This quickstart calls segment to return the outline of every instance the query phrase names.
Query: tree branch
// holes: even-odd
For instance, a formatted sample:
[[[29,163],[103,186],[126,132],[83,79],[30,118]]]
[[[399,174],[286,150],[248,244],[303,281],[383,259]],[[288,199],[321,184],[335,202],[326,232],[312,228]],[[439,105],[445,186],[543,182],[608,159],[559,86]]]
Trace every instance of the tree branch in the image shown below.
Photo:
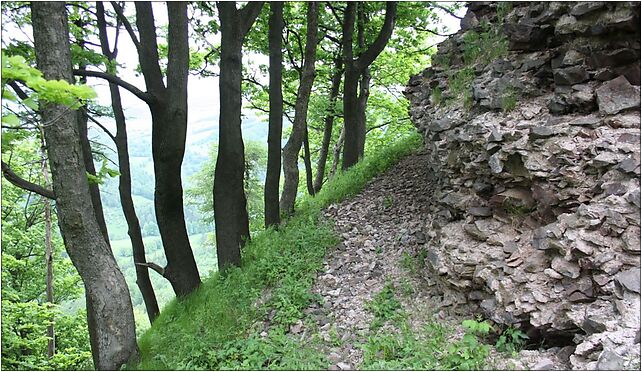
[[[355,62],[355,64],[358,69],[366,67],[370,65],[384,49],[393,31],[397,12],[397,2],[392,1],[386,3],[386,13],[383,25],[376,39],[373,43]]]
[[[135,265],[141,266],[143,267],[150,268],[155,271],[162,276],[165,277],[165,269],[159,265],[151,262],[149,263],[135,263]]]
[[[2,173],[6,180],[14,185],[22,189],[33,192],[47,198],[55,200],[55,196],[54,191],[28,181],[15,174],[11,169],[6,163],[2,161],[1,166]]]
[[[122,8],[114,1],[110,2],[116,12],[120,20],[121,20],[137,50],[140,52],[141,45],[135,33],[131,24],[124,15]]]
[[[106,73],[98,71],[83,70],[77,69],[73,70],[74,75],[80,76],[84,76],[101,78],[117,85],[127,90],[136,96],[140,99],[149,104],[154,103],[154,96],[146,92],[141,91],[140,89],[116,76]]]
[[[434,31],[430,29],[423,28],[416,26],[413,28],[418,31],[431,33],[437,36],[448,37],[456,34],[457,33],[446,34],[442,34],[438,32]]]
[[[117,142],[115,136],[111,134],[111,132],[102,124],[98,121],[92,116],[88,114],[87,113],[87,118],[94,123],[100,128],[111,138],[113,142]]]
[[[15,80],[10,80],[8,83],[8,85],[12,87],[12,88],[16,93],[20,99],[25,100],[29,98],[29,97],[24,91],[17,83]]]
[[[241,36],[243,39],[255,21],[261,10],[263,6],[264,2],[262,1],[249,1],[239,12],[239,16]]]
[[[461,20],[464,18],[459,16],[458,16],[453,12],[449,9],[441,5],[431,2],[429,6],[430,7],[432,7],[440,9],[453,17]]]
[[[325,2],[326,5],[329,9],[330,7],[331,12],[335,18],[337,22],[341,25],[343,23],[343,19],[342,18],[338,13],[334,6],[333,6],[331,2],[327,1],[329,2]]]

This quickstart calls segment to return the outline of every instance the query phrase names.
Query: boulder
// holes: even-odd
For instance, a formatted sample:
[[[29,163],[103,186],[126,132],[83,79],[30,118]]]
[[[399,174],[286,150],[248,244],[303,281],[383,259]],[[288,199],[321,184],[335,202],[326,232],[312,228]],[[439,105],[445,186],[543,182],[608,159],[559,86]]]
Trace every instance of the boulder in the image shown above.
[[[599,108],[601,114],[613,115],[625,110],[640,107],[640,88],[632,86],[624,76],[620,76],[605,83],[600,88],[596,89],[597,101]]]

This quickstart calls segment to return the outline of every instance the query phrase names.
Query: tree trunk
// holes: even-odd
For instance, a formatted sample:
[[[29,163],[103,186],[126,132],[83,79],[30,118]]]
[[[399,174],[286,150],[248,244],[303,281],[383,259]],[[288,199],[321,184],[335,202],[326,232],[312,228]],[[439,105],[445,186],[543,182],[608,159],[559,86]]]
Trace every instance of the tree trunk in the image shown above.
[[[342,130],[341,131],[339,137],[335,145],[333,153],[333,161],[331,169],[328,178],[329,178],[333,177],[336,172],[339,163],[344,140],[345,136],[345,126],[340,129]]]
[[[53,272],[53,248],[51,236],[52,227],[51,210],[51,201],[47,198],[43,198],[45,221],[45,253],[46,275],[46,297],[48,305],[49,306],[54,303]],[[47,166],[46,149],[43,129],[40,127],[41,141],[41,148],[42,168],[43,178],[45,183],[45,187],[49,187],[50,183],[49,178],[49,172]],[[55,353],[55,336],[54,319],[51,319],[51,323],[47,326],[47,336],[48,338],[47,353],[48,358],[52,358]]]
[[[128,151],[128,143],[125,118],[119,89],[117,85],[110,82],[109,86],[117,133],[114,139],[117,151],[119,168],[119,193],[122,210],[128,225],[128,233],[131,242],[136,273],[136,281],[143,298],[150,323],[152,323],[159,314],[159,307],[149,275],[148,267],[143,266],[146,262],[145,249],[140,226],[136,213],[131,192],[131,170]],[[110,51],[102,2],[98,2],[96,7],[97,11],[97,21],[102,52],[111,62],[117,56]],[[117,50],[115,45],[114,50]]]
[[[314,196],[315,194],[313,183],[313,179],[311,161],[311,155],[310,150],[308,129],[306,124],[305,128],[303,144],[304,148],[304,157],[303,157],[306,175],[306,184],[309,195]]]
[[[359,102],[357,94],[360,74],[354,66],[346,66],[344,85],[343,114],[344,114],[344,143],[343,150],[342,169],[346,169],[357,163],[359,159],[359,135],[360,131],[359,126]]]
[[[189,240],[184,214],[181,168],[184,155],[187,126],[187,82],[189,62],[187,4],[183,2],[167,2],[169,24],[168,41],[167,87],[165,87],[160,70],[153,13],[150,2],[136,2],[137,24],[141,38],[139,56],[148,91],[153,94],[155,100],[149,105],[152,117],[152,153],[154,162],[155,184],[154,202],[157,221],[168,265],[162,271],[162,275],[169,280],[177,296],[183,296],[190,293],[200,285],[200,278]]]
[[[78,129],[79,131],[81,146],[83,153],[83,160],[87,173],[95,176],[96,172],[93,160],[92,152],[88,136],[88,119],[85,106],[76,111]],[[110,245],[108,232],[104,215],[102,203],[100,195],[99,185],[96,183],[91,183],[89,184],[93,210],[104,238],[108,245]],[[79,81],[83,84],[86,84],[86,78],[82,77]],[[80,66],[80,69],[84,69],[84,66]]]
[[[56,104],[46,104],[41,106],[42,121],[49,123],[44,129],[53,182],[60,228],[68,254],[84,283],[86,295],[90,340],[95,369],[117,370],[124,364],[138,359],[133,311],[126,282],[109,248],[104,239],[92,210],[87,208],[91,200],[75,113],[67,108]],[[46,79],[61,79],[73,82],[67,18],[64,3],[52,2],[31,2],[34,41],[37,65]]]
[[[115,138],[119,164],[119,194],[121,202],[121,207],[128,226],[128,233],[132,246],[133,260],[135,265],[136,275],[136,283],[140,290],[144,301],[150,324],[154,321],[160,312],[159,307],[150,278],[148,268],[143,265],[146,263],[145,248],[139,221],[137,217],[131,191],[131,170],[129,160],[128,147],[128,143],[124,113],[122,108],[121,99],[118,87],[114,84],[109,83],[113,109],[115,117],[117,132]]]
[[[219,270],[224,270],[229,266],[241,266],[240,249],[249,238],[249,224],[246,199],[244,191],[244,171],[245,167],[244,150],[241,128],[241,83],[242,61],[242,41],[258,15],[263,3],[250,2],[241,11],[237,10],[234,2],[218,2],[221,31],[221,49],[219,82],[220,102],[218,155],[216,165],[213,190],[218,266]]]
[[[366,135],[366,108],[370,90],[369,86],[371,78],[369,67],[365,67],[361,73],[361,77],[359,83],[359,92],[357,110],[357,127],[358,153],[359,159],[362,159],[364,155]],[[363,2],[361,2],[358,7],[357,30],[358,45],[361,51],[365,50],[365,35],[366,15]]]
[[[282,35],[284,26],[283,13],[283,2],[270,2],[270,16],[268,36],[270,60],[269,65],[269,99],[270,103],[269,114],[268,151],[267,167],[264,194],[265,214],[265,227],[276,226],[280,223],[279,194],[281,167],[281,146],[283,111],[282,80],[283,61],[282,46]]]
[[[345,135],[342,168],[346,169],[357,163],[363,151],[365,140],[365,107],[361,110],[358,94],[360,77],[365,74],[368,84],[362,84],[362,89],[369,85],[369,78],[366,70],[384,49],[393,31],[397,8],[397,2],[387,2],[384,23],[376,39],[368,49],[362,52],[357,59],[353,59],[352,43],[356,13],[356,3],[350,1],[345,12],[343,27],[343,40],[344,58],[346,65],[346,73],[344,85],[344,99],[343,97]],[[367,102],[367,94],[364,97]]]
[[[335,111],[336,103],[339,93],[341,80],[343,73],[343,66],[341,57],[340,56],[335,59],[335,70],[332,79],[332,83],[328,100],[328,111],[324,119],[324,132],[317,165],[317,171],[313,186],[316,193],[318,193],[322,187],[329,150],[336,113]]]
[[[318,41],[318,10],[319,6],[318,2],[309,2],[307,13],[307,28],[306,43],[304,55],[304,62],[300,78],[295,105],[295,114],[292,132],[283,150],[283,158],[284,186],[280,202],[280,207],[283,212],[291,215],[294,211],[299,179],[298,160],[298,155],[303,142],[307,125],[307,112],[310,95],[315,76],[315,69],[316,49]]]
[[[96,176],[96,172],[93,160],[93,156],[88,136],[88,115],[86,110],[86,106],[82,106],[77,112],[77,122],[83,154],[84,163],[87,171],[91,175]],[[95,183],[90,182],[89,186],[94,212],[102,233],[108,245],[110,245],[110,242],[101,199],[99,185]],[[81,49],[85,49],[85,42],[82,38],[76,41]],[[82,28],[88,26],[85,22],[78,20],[75,22],[77,26]],[[80,84],[86,84],[86,76],[80,76]],[[79,66],[79,70],[86,70],[86,66],[83,61]]]

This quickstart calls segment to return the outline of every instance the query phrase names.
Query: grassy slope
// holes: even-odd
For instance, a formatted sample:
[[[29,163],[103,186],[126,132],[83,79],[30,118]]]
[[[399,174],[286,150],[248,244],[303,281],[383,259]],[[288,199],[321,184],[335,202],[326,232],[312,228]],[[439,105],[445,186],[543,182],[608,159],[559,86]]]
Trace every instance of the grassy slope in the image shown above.
[[[326,249],[335,246],[339,240],[328,223],[319,221],[320,211],[327,206],[356,194],[375,176],[393,165],[420,145],[422,139],[417,135],[412,135],[391,145],[349,170],[334,177],[315,198],[307,198],[300,204],[297,214],[278,231],[268,230],[254,236],[252,242],[243,250],[243,267],[230,270],[224,275],[215,272],[197,291],[181,301],[174,300],[168,304],[154,324],[140,339],[141,357],[140,369],[259,369],[266,368],[289,369],[327,369],[327,362],[314,349],[314,345],[303,346],[284,335],[287,328],[303,316],[302,312],[313,299],[310,291],[316,272],[321,268]],[[261,330],[254,325],[273,311],[272,326],[267,337],[258,337]],[[261,306],[256,305],[258,298],[267,299]]]

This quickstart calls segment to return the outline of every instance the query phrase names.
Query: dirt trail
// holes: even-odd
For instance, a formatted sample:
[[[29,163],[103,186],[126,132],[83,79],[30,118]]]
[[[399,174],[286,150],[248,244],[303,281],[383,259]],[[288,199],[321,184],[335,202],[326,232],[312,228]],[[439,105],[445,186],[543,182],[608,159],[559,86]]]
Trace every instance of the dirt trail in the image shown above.
[[[331,363],[330,369],[353,369],[358,367],[363,360],[363,351],[358,345],[366,341],[374,315],[367,309],[367,303],[389,283],[407,295],[397,296],[409,318],[410,325],[417,328],[428,316],[435,315],[439,318],[453,320],[455,316],[446,310],[436,311],[444,305],[440,292],[429,278],[410,274],[415,267],[419,269],[419,246],[425,244],[428,238],[426,231],[427,208],[433,185],[431,175],[425,167],[424,154],[418,153],[407,157],[394,167],[375,179],[360,193],[350,200],[328,207],[324,216],[334,221],[337,229],[344,241],[326,256],[324,270],[318,274],[313,292],[323,298],[323,305],[315,304],[305,311],[316,323],[320,335],[327,347],[326,352]],[[291,328],[291,333],[303,332],[304,324],[298,324]]]

